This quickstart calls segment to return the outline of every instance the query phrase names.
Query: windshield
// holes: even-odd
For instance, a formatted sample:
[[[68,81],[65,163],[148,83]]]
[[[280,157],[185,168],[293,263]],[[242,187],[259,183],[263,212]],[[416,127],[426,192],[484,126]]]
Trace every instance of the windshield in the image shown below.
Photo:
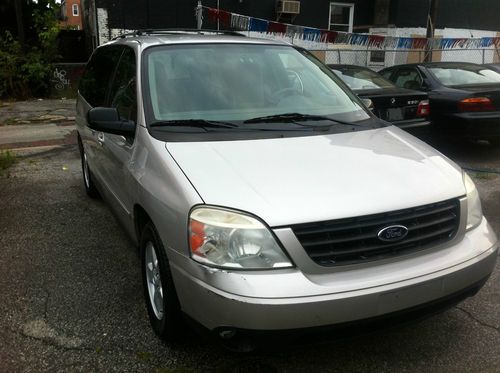
[[[500,82],[500,74],[490,69],[485,68],[481,66],[470,66],[465,65],[461,66],[432,66],[428,68],[443,85],[450,86],[484,84],[488,84]]]
[[[346,91],[338,85],[332,72],[318,61],[294,48],[285,46],[242,44],[189,44],[191,45],[160,46],[147,49],[145,54],[146,102],[148,109],[148,123],[157,122],[196,120],[234,122],[242,123],[247,120],[261,117],[294,113],[326,116],[347,122],[353,122],[369,119],[370,115],[364,110],[354,94]]]
[[[383,77],[375,72],[368,69],[364,69],[347,67],[332,67],[332,69],[352,90],[375,89],[394,88],[395,86],[391,82],[387,80]]]

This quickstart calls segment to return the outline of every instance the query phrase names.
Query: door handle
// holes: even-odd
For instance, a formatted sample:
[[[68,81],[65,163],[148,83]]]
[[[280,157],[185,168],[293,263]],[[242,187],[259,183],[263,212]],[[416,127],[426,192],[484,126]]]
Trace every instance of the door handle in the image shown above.
[[[120,146],[126,146],[127,144],[127,139],[123,136],[119,136],[116,142],[117,145]]]
[[[104,133],[102,132],[98,132],[97,136],[97,140],[100,145],[104,145],[103,144],[105,141]]]

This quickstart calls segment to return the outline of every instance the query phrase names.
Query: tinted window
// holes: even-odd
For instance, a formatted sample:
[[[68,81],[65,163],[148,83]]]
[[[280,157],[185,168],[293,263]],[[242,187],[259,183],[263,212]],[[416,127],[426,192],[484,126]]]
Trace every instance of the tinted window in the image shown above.
[[[368,69],[355,68],[347,67],[341,67],[339,68],[333,68],[333,71],[352,89],[376,89],[391,88],[395,86],[380,75],[375,72]]]
[[[136,61],[134,51],[130,48],[126,47],[120,59],[110,91],[109,98],[109,106],[117,108],[121,118],[136,121],[137,113],[136,84]]]
[[[392,74],[393,70],[385,70],[378,73],[380,74],[380,75],[387,79],[390,79]]]
[[[393,80],[398,87],[409,89],[414,89],[416,90],[421,89],[422,83],[422,78],[417,70],[412,68],[404,68],[406,69],[401,69],[397,71],[392,80]]]
[[[110,46],[108,47],[102,47],[96,50],[88,64],[80,81],[79,92],[92,107],[101,106],[105,106],[108,88],[116,66],[123,48],[119,46]]]
[[[484,84],[500,82],[500,74],[494,71],[481,66],[467,65],[460,66],[432,66],[428,68],[443,85],[448,86],[475,84]]]

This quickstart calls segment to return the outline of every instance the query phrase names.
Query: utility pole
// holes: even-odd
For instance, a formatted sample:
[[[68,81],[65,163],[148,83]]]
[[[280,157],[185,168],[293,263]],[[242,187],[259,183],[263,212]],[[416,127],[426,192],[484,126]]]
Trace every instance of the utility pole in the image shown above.
[[[15,9],[17,25],[18,33],[18,39],[23,49],[25,46],[25,41],[24,26],[22,8],[22,0],[15,0]]]
[[[435,34],[435,27],[437,18],[438,0],[429,0],[429,4],[427,20],[427,25],[426,38],[429,40],[434,38]],[[428,42],[426,48],[426,52],[424,58],[424,62],[432,62],[432,50],[433,46]]]

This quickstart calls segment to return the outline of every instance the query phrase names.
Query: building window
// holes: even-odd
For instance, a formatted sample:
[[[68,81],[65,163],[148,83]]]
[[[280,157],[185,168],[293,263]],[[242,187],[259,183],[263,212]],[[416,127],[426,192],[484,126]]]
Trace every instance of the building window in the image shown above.
[[[79,15],[79,11],[78,6],[77,4],[73,4],[72,7],[72,12],[73,16],[77,16]]]
[[[370,61],[368,61],[372,64],[379,65],[385,65],[385,51],[370,51]]]
[[[352,33],[353,29],[354,11],[354,4],[348,3],[343,3],[331,2],[330,6],[329,29],[339,31],[348,32]]]
[[[370,65],[382,66],[386,66],[385,65],[386,52],[383,50],[373,50],[369,52],[369,61]],[[383,32],[378,32],[378,35],[381,35],[386,36],[386,32],[381,31]]]

